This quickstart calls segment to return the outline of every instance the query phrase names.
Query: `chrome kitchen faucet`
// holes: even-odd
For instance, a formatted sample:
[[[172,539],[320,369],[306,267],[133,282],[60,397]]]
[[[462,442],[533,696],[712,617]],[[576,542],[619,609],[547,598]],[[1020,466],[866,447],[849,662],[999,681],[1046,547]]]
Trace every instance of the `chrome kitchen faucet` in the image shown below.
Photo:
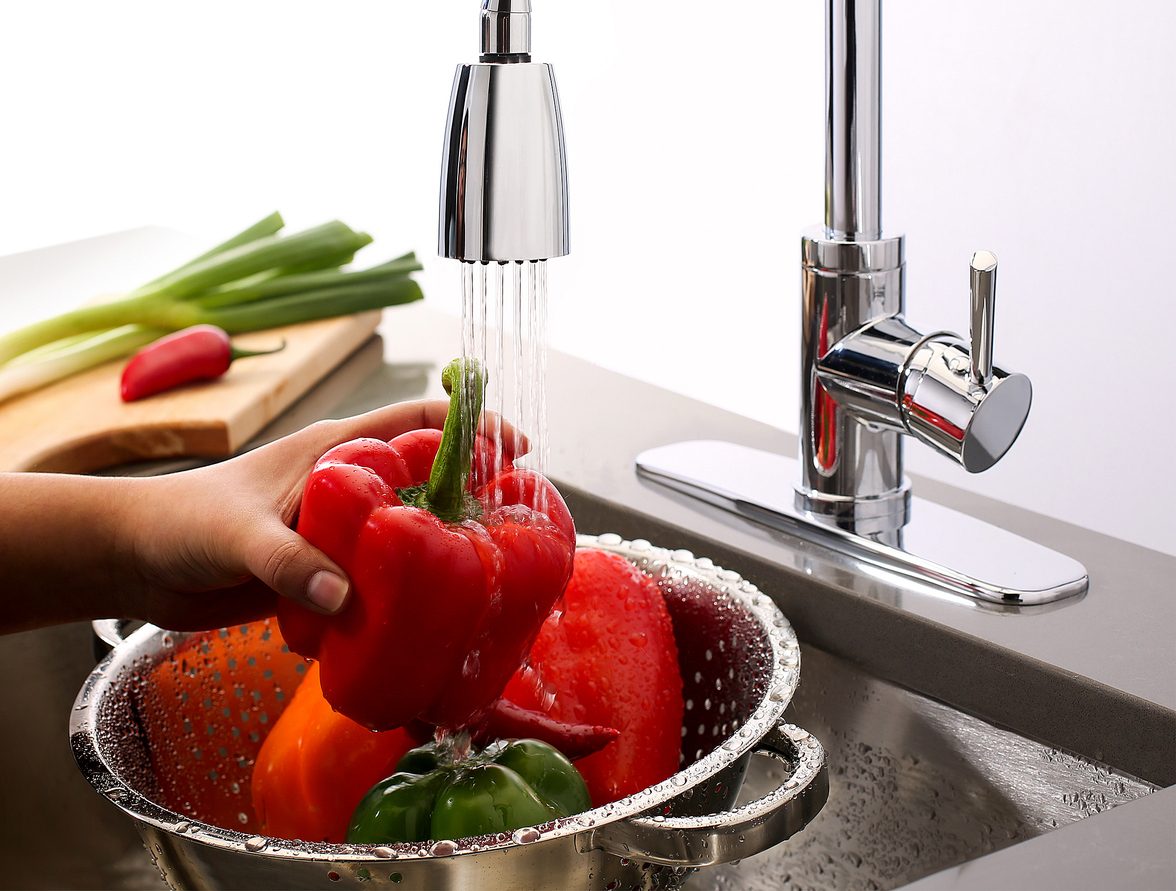
[[[1087,591],[1086,569],[1069,558],[964,515],[920,501],[914,505],[903,467],[904,436],[913,436],[975,473],[989,468],[1008,451],[1023,427],[1032,400],[1029,378],[993,365],[992,346],[997,258],[989,251],[976,251],[970,264],[971,344],[946,331],[923,335],[905,323],[903,236],[883,236],[880,218],[880,0],[827,0],[825,35],[826,83],[825,225],[802,235],[801,411],[798,462],[728,443],[688,442],[652,449],[637,457],[638,472],[650,479],[907,577],[985,602],[1009,606],[1046,604]],[[795,482],[781,487],[781,475]],[[764,479],[777,481],[765,492]]]
[[[802,408],[797,508],[852,531],[889,537],[908,523],[910,491],[903,474],[903,435],[910,434],[947,455],[972,472],[984,471],[1003,456],[1020,432],[1029,411],[1032,390],[1028,378],[992,367],[992,341],[996,256],[983,250],[972,257],[972,351],[946,331],[924,336],[904,323],[904,237],[883,237],[880,218],[880,0],[833,0],[826,8],[826,207],[824,228],[806,234],[802,241]]]

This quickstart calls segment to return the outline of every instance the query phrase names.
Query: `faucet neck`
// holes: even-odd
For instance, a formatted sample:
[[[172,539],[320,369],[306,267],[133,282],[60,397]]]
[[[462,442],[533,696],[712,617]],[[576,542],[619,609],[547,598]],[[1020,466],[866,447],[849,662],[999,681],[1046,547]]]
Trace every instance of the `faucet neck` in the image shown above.
[[[826,390],[819,377],[820,362],[843,338],[881,318],[902,316],[904,309],[903,238],[881,238],[880,212],[880,0],[827,0],[825,26],[826,98],[825,230],[806,233],[802,243],[802,392],[800,448],[801,477],[796,486],[797,508],[826,522],[865,535],[897,535],[909,516],[909,485],[904,477],[902,430],[869,416],[864,424]]]
[[[529,62],[531,49],[531,0],[483,0],[481,16],[481,62]]]
[[[880,75],[881,68],[880,0],[828,0],[826,7],[826,202],[825,225],[827,237],[836,240],[875,240],[881,237],[880,204]]]

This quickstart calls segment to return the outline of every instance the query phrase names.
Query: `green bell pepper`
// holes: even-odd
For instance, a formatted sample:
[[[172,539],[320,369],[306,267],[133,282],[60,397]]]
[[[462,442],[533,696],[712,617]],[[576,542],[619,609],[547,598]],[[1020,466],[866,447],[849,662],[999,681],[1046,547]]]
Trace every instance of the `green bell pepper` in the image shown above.
[[[536,739],[499,741],[459,761],[449,751],[432,742],[407,752],[397,764],[395,773],[373,786],[357,806],[346,834],[346,842],[377,844],[463,838],[524,828],[579,813],[592,807],[587,787],[576,767],[555,748]]]

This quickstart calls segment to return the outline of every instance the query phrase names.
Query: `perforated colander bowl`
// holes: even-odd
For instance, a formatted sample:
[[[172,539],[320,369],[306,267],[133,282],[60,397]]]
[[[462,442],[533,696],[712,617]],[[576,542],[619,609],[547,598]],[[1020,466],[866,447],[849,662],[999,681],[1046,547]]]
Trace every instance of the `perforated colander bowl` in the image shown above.
[[[532,828],[476,839],[381,846],[314,844],[261,836],[250,802],[249,780],[258,749],[304,675],[306,662],[287,651],[269,622],[193,634],[177,634],[146,625],[124,640],[93,670],[75,703],[70,730],[75,759],[92,786],[133,818],[163,878],[174,888],[326,888],[380,886],[404,888],[652,888],[677,886],[693,868],[748,857],[784,840],[805,826],[823,805],[829,790],[824,751],[806,731],[781,721],[799,680],[800,653],[793,629],[769,597],[736,574],[690,554],[608,536],[580,536],[578,546],[601,548],[620,554],[656,579],[666,598],[678,644],[686,705],[679,772],[665,781],[612,804]],[[783,763],[784,780],[766,796],[733,809],[752,753],[767,754]]]

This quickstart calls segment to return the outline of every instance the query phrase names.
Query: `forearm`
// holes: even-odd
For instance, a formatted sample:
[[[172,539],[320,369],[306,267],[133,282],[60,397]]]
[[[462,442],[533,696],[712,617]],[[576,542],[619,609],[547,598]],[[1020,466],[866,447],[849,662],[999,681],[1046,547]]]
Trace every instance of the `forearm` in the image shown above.
[[[129,513],[135,497],[135,487],[141,480],[58,474],[0,474],[0,591],[0,633],[107,616],[122,616],[124,595],[139,584],[134,563],[120,532],[131,522]]]

